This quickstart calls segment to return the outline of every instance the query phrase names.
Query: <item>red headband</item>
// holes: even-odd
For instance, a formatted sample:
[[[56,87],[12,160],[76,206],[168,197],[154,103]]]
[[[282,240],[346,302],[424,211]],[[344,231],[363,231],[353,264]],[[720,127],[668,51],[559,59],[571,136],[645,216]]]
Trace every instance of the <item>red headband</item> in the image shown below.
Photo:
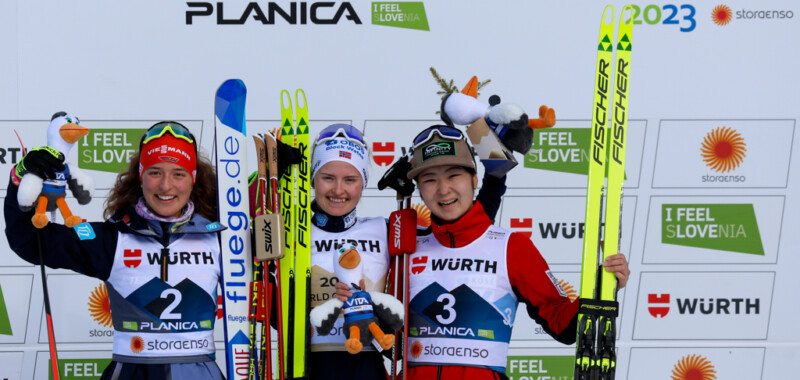
[[[166,162],[176,164],[185,169],[191,174],[193,184],[195,183],[196,175],[196,155],[194,145],[182,139],[177,138],[167,133],[161,137],[153,140],[143,145],[140,157],[139,174],[139,178],[141,182],[143,172],[149,167],[160,162]]]

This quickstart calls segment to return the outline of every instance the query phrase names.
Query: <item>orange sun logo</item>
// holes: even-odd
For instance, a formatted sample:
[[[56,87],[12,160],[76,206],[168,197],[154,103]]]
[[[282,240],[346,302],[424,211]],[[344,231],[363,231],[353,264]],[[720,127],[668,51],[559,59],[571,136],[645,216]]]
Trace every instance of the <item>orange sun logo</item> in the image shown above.
[[[732,11],[730,7],[726,5],[722,4],[723,5],[718,5],[714,7],[711,13],[711,17],[713,22],[717,25],[722,26],[727,25],[732,19]]]
[[[687,355],[680,359],[673,369],[671,379],[674,380],[717,380],[715,368],[708,359],[700,355]]]
[[[431,211],[423,204],[419,203],[414,205],[413,203],[412,208],[416,210],[417,214],[417,225],[421,227],[428,228],[431,224]]]
[[[94,288],[90,296],[88,304],[90,314],[92,317],[99,325],[110,328],[112,327],[112,323],[109,299],[106,286],[105,284],[101,284]]]
[[[558,282],[559,284],[566,293],[569,299],[574,302],[578,297],[577,291],[575,289],[569,282],[559,279]]]
[[[134,336],[131,341],[130,346],[132,352],[135,353],[139,353],[143,350],[145,346],[145,342],[142,338],[138,336]]]
[[[412,343],[411,348],[411,353],[412,357],[417,358],[421,355],[423,350],[423,345],[418,341],[416,341]]]
[[[746,145],[740,133],[728,127],[723,126],[715,129],[708,133],[703,141],[701,149],[701,155],[706,165],[717,172],[724,173],[736,169],[742,162],[745,155]]]

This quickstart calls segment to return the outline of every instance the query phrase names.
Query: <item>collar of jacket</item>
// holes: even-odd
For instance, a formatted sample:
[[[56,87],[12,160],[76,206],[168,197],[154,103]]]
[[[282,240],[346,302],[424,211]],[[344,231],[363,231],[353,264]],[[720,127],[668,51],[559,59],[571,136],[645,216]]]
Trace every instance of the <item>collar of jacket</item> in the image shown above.
[[[444,247],[457,248],[465,246],[473,241],[482,235],[492,223],[484,211],[483,207],[479,201],[475,201],[472,207],[464,215],[454,222],[445,224],[442,224],[438,218],[432,217],[431,225],[434,236]]]
[[[109,218],[110,222],[122,225],[130,231],[144,236],[163,237],[163,232],[158,221],[150,221],[138,215],[133,207],[119,211]],[[219,232],[228,228],[217,222],[212,222],[195,212],[188,221],[183,222],[173,223],[170,226],[170,234],[205,233]]]
[[[325,231],[334,233],[338,232],[342,232],[350,228],[356,223],[357,217],[356,209],[355,208],[350,212],[342,216],[331,216],[320,208],[314,200],[311,205],[311,209],[313,213],[312,218],[312,223],[319,228]]]

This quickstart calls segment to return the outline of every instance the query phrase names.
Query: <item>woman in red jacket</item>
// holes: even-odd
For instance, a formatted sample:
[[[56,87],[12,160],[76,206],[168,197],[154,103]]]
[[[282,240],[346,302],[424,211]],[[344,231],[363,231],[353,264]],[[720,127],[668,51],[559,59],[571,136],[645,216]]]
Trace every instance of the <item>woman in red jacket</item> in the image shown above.
[[[416,136],[408,178],[416,181],[421,197],[432,214],[432,233],[417,238],[417,251],[410,256],[409,305],[409,379],[493,379],[504,378],[511,332],[518,303],[525,302],[529,315],[558,341],[569,345],[575,341],[578,303],[570,301],[533,243],[525,236],[493,225],[480,202],[473,201],[477,183],[476,168],[471,148],[459,130],[448,126],[433,126]],[[621,253],[608,257],[603,265],[617,276],[619,289],[624,287],[630,274],[627,261]]]

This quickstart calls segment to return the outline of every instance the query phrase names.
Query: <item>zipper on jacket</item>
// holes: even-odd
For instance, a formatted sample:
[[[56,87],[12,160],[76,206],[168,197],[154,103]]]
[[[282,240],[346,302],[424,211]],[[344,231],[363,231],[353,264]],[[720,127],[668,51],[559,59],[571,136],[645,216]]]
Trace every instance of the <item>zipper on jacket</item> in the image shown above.
[[[442,366],[438,366],[437,369],[437,380],[441,380],[442,370]]]
[[[450,242],[450,248],[456,248],[455,244],[454,235],[452,232],[447,232],[448,236],[449,234]]]
[[[170,235],[169,228],[169,223],[161,222],[162,235],[161,242],[163,247],[161,250],[161,281],[166,282],[168,281],[168,257],[170,252],[168,248]]]

